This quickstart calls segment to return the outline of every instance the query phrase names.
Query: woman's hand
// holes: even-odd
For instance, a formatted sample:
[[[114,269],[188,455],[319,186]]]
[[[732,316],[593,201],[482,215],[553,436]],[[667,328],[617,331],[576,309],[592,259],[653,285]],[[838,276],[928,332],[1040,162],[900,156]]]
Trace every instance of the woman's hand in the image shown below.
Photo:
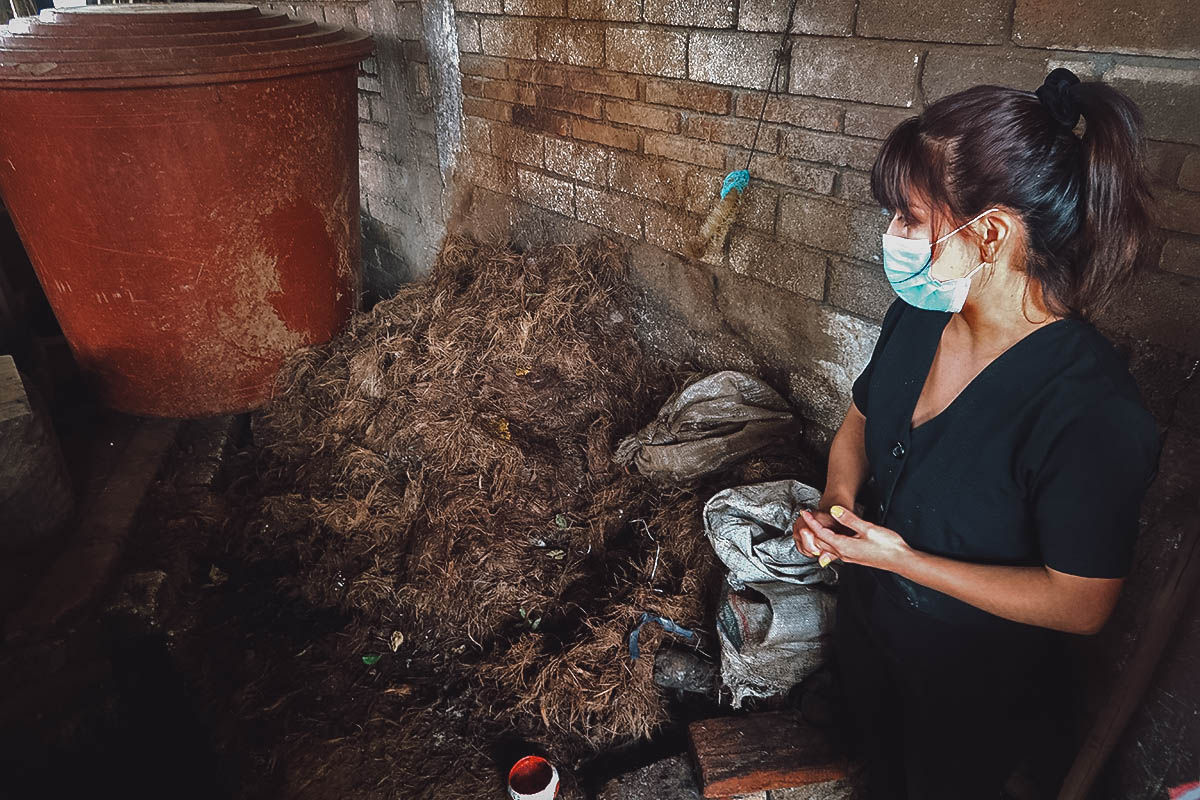
[[[815,527],[812,521],[804,519],[805,514],[827,529],[836,526],[836,520],[826,511],[818,509],[814,514],[802,510],[801,515],[793,522],[792,533],[798,552],[811,558],[820,558],[822,566],[826,566],[834,556],[827,551],[822,552],[815,540]]]
[[[864,521],[842,505],[833,505],[828,515],[818,511],[817,515],[803,510],[793,530],[800,526],[801,519],[805,526],[801,535],[811,536],[811,546],[807,540],[801,552],[809,554],[814,550],[821,552],[821,562],[823,566],[827,564],[826,556],[852,564],[858,564],[897,572],[913,552],[901,536],[893,530]],[[851,531],[850,536],[834,531],[831,523],[843,525]]]

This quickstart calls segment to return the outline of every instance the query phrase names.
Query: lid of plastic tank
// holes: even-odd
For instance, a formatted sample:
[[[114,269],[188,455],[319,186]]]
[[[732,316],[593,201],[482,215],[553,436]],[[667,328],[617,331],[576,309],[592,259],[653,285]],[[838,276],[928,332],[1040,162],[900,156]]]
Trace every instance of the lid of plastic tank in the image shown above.
[[[106,5],[44,10],[38,17],[17,18],[0,27],[0,84],[24,88],[173,85],[246,79],[340,67],[359,62],[373,50],[371,37],[359,30],[294,18],[244,3],[175,3]]]

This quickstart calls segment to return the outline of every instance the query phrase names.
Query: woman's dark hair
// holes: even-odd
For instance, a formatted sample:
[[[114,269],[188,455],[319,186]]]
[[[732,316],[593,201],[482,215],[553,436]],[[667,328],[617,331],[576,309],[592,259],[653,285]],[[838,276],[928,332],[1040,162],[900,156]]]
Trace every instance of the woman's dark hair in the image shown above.
[[[917,196],[930,207],[931,239],[994,206],[1020,216],[1027,232],[1016,265],[1041,286],[1046,307],[1056,315],[1089,318],[1102,308],[1143,263],[1153,236],[1152,200],[1145,162],[1141,112],[1129,97],[1104,83],[1079,81],[1067,70],[1055,70],[1038,93],[983,84],[940,99],[918,115],[899,124],[888,135],[871,170],[871,188],[876,201],[910,221],[914,216],[910,202]],[[1049,83],[1064,73],[1069,79],[1054,87],[1054,102],[1042,102]],[[1082,114],[1085,129],[1080,137],[1072,129],[1072,110]],[[1064,119],[1063,102],[1069,105]]]

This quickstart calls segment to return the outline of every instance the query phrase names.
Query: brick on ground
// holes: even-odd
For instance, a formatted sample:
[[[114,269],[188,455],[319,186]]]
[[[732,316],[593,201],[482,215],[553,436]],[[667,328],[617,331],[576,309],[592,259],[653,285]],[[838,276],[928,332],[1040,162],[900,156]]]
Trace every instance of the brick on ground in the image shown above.
[[[702,793],[705,798],[725,798],[733,795],[798,787],[846,779],[849,775],[848,762],[831,744],[828,734],[805,723],[799,715],[791,712],[770,712],[692,722],[689,728],[689,740],[701,780]]]

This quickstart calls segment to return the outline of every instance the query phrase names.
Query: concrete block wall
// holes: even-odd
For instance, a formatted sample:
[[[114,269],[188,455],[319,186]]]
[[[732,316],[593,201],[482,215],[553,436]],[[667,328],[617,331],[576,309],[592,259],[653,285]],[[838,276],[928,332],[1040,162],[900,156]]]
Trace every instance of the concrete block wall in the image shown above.
[[[642,319],[647,338],[707,365],[743,364],[771,373],[816,424],[813,444],[822,443],[846,410],[850,383],[868,357],[883,312],[893,296],[880,270],[879,235],[888,223],[869,195],[868,172],[881,140],[894,125],[940,97],[975,84],[993,83],[1033,90],[1056,65],[1109,82],[1133,95],[1146,114],[1157,191],[1163,204],[1163,240],[1155,268],[1101,323],[1108,329],[1200,354],[1196,311],[1200,293],[1200,8],[1191,0],[1124,0],[1103,4],[1038,0],[908,3],[897,0],[800,0],[778,98],[770,99],[752,168],[753,184],[726,248],[695,261],[683,258],[685,242],[697,232],[727,171],[745,166],[787,11],[786,0],[455,0],[463,96],[463,144],[458,175],[464,226],[522,232],[534,219],[544,236],[577,235],[596,228],[628,239],[649,312]]]

